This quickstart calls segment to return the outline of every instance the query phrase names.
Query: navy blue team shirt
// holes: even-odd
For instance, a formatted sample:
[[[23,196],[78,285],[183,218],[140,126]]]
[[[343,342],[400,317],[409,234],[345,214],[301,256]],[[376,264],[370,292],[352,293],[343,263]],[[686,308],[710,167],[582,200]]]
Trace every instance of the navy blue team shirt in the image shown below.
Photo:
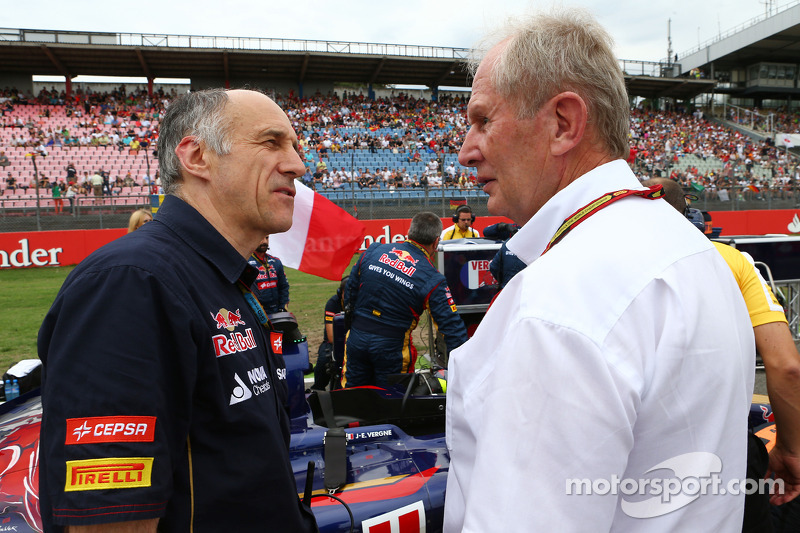
[[[276,257],[265,253],[264,262],[254,253],[248,258],[248,263],[258,270],[258,275],[252,289],[267,313],[275,313],[284,310],[289,301],[289,285],[282,262]]]
[[[240,276],[249,287],[257,272],[195,209],[174,196],[166,197],[154,221],[100,249],[79,264],[67,278],[39,331],[38,348],[44,367],[40,470],[41,510],[46,531],[60,531],[62,526],[160,518],[159,530],[204,532],[273,530],[299,532],[317,530],[312,513],[300,503],[288,453],[289,434],[284,361],[269,348],[270,333],[258,322],[237,285]]]

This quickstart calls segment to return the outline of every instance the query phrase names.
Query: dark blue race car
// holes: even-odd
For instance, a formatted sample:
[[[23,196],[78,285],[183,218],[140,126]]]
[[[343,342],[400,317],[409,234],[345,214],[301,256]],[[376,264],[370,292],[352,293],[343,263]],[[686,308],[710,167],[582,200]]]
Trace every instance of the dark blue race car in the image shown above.
[[[330,391],[322,394],[305,394],[304,373],[309,366],[308,347],[291,313],[280,313],[273,323],[284,330],[284,356],[287,366],[292,429],[290,455],[297,483],[298,494],[310,502],[321,532],[387,532],[436,532],[442,529],[445,487],[449,461],[444,438],[445,396],[432,393],[416,375],[407,376],[389,389],[365,388]],[[41,398],[37,388],[0,406],[0,531],[42,532],[38,496],[38,460],[41,417]],[[427,394],[418,394],[421,385]]]

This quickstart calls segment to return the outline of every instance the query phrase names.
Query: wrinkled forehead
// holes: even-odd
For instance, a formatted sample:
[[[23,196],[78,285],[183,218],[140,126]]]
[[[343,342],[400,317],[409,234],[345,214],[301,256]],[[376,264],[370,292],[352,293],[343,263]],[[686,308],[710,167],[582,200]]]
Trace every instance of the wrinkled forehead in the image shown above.
[[[277,129],[284,130],[284,133],[296,140],[296,134],[284,110],[266,95],[254,91],[240,90],[229,91],[230,100],[227,109],[235,129],[243,128],[266,129]]]

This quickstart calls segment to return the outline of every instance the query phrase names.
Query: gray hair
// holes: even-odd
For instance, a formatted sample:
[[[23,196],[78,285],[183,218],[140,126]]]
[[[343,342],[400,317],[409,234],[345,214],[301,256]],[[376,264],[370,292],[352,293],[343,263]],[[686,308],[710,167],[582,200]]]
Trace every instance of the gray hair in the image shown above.
[[[441,220],[437,215],[431,212],[420,212],[413,217],[408,232],[408,238],[420,244],[427,246],[432,245],[441,234],[443,228]]]
[[[225,111],[230,96],[222,89],[211,89],[189,93],[179,97],[170,104],[160,125],[158,145],[160,177],[165,194],[176,194],[182,180],[180,161],[175,152],[182,139],[188,136],[195,137],[196,142],[201,143],[218,155],[228,155],[233,147],[230,133],[232,125]]]
[[[583,98],[588,108],[588,117],[597,141],[605,144],[610,156],[627,159],[629,151],[629,103],[623,74],[613,52],[613,39],[587,11],[579,9],[567,9],[509,19],[505,26],[489,36],[473,51],[469,66],[473,76],[486,52],[496,43],[508,42],[493,62],[490,80],[494,89],[516,106],[519,118],[532,118],[544,103],[561,92],[572,91]]]

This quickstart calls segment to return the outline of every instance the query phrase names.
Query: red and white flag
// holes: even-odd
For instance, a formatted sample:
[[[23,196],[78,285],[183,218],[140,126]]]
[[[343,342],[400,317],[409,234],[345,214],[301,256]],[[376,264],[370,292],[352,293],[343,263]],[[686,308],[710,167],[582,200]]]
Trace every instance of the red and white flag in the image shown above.
[[[361,246],[366,232],[365,225],[326,198],[310,189],[299,181],[295,180],[296,193],[294,207],[292,228],[286,232],[270,235],[270,254],[279,258],[285,266],[328,279],[338,281],[351,262],[353,256]]]

